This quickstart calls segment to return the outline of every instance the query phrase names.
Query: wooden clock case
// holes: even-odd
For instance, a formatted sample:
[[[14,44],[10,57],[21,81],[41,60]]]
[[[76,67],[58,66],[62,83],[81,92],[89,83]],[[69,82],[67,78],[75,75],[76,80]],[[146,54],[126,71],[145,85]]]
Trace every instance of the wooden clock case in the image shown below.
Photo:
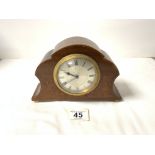
[[[37,87],[32,98],[33,101],[41,101],[39,102],[46,101],[117,101],[121,100],[121,97],[114,84],[114,80],[116,79],[119,74],[119,72],[117,68],[108,55],[103,51],[93,42],[88,39],[81,37],[73,37],[65,39],[61,42],[52,50],[47,53],[37,68],[35,74],[38,78],[40,82]],[[91,92],[87,94],[80,96],[75,96],[67,94],[61,91],[56,85],[53,78],[53,71],[56,64],[64,57],[71,54],[83,54],[88,56],[94,59],[97,63],[99,67],[100,71],[100,80],[98,86]]]

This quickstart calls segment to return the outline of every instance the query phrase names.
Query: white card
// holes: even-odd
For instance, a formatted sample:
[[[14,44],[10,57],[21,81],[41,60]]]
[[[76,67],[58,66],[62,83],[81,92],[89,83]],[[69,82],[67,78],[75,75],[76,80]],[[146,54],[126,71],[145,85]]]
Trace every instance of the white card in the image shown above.
[[[69,114],[69,118],[73,120],[78,120],[89,121],[90,120],[89,111],[88,109],[72,109],[68,110]]]

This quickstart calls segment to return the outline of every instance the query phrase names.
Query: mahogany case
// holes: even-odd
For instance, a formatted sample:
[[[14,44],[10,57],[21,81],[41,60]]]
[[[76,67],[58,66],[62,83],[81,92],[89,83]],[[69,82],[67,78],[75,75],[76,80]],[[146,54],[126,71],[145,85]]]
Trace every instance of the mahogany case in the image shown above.
[[[38,66],[35,73],[40,82],[37,87],[32,98],[33,101],[41,101],[39,102],[46,101],[120,101],[121,97],[119,93],[114,84],[115,79],[119,76],[119,72],[116,66],[112,61],[108,55],[102,50],[93,42],[86,38],[80,37],[72,37],[66,39],[61,42],[52,50],[47,53],[41,62]],[[88,56],[94,59],[98,65],[100,70],[100,80],[98,86],[91,92],[87,94],[80,96],[75,96],[67,94],[61,91],[56,85],[53,78],[53,71],[55,66],[59,61],[61,59],[70,54],[83,54]]]

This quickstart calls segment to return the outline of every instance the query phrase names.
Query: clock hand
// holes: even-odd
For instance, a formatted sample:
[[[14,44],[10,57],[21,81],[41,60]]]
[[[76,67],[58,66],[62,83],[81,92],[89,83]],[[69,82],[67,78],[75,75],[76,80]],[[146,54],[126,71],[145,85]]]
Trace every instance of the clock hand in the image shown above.
[[[78,75],[72,74],[69,72],[65,73],[68,75],[70,75],[77,78],[80,76]]]
[[[73,80],[78,79],[78,76],[75,77],[70,80],[66,82],[66,84],[73,81]]]
[[[78,75],[72,74],[69,72],[65,72],[67,71],[61,70],[64,72],[68,75],[78,78],[80,76]]]

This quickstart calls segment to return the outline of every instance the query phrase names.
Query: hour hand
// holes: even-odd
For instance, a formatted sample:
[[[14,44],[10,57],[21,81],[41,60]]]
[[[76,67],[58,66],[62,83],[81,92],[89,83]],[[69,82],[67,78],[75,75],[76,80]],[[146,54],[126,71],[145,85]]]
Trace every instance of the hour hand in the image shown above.
[[[70,72],[66,72],[66,74],[74,77],[77,78],[79,77],[79,75],[71,74]]]
[[[66,74],[74,77],[77,78],[80,76],[76,74],[76,75],[69,72],[64,71],[65,74],[66,72]]]

